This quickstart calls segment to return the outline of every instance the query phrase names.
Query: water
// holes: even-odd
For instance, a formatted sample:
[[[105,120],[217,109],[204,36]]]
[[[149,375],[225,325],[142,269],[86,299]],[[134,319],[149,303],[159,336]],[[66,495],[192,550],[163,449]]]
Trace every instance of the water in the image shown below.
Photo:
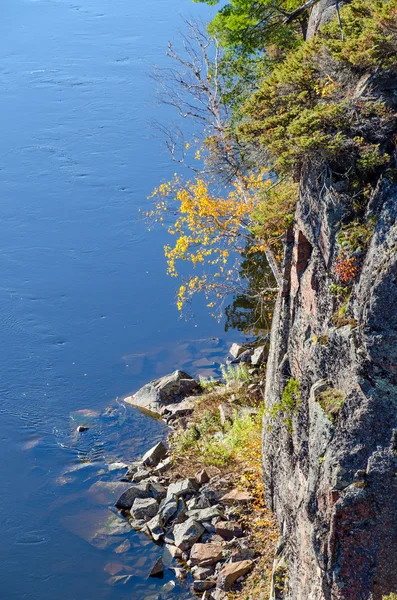
[[[166,232],[149,233],[135,217],[156,183],[171,176],[175,168],[147,124],[152,118],[169,119],[166,109],[153,106],[153,84],[147,75],[153,63],[163,64],[167,39],[176,37],[181,15],[209,16],[208,8],[182,0],[0,0],[0,117],[1,121],[0,162],[1,210],[0,219],[0,354],[2,361],[0,392],[1,485],[0,597],[9,600],[71,600],[141,598],[159,592],[172,573],[159,582],[147,581],[148,569],[162,551],[138,534],[124,531],[123,524],[112,539],[97,530],[109,530],[114,498],[93,487],[98,481],[119,480],[120,473],[108,471],[108,461],[134,458],[166,434],[164,425],[116,402],[115,398],[132,392],[151,378],[182,367],[193,373],[212,374],[232,338],[207,314],[203,303],[195,306],[195,318],[188,322],[180,320],[174,304],[175,281],[166,277],[162,253]],[[90,424],[90,430],[79,437],[74,431],[81,420]],[[117,585],[111,578],[125,574],[133,576]],[[104,414],[109,403],[116,408],[113,414]],[[185,597],[182,588],[173,597]]]

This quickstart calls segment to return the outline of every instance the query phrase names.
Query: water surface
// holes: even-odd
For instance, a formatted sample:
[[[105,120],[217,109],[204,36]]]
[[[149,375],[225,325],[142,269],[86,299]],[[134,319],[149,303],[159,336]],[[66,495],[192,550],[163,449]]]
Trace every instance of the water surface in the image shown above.
[[[1,496],[0,582],[2,599],[56,600],[139,598],[159,593],[171,574],[161,582],[146,581],[149,568],[161,551],[139,535],[128,531],[109,508],[115,500],[96,485],[98,481],[119,480],[120,473],[108,470],[108,463],[118,459],[132,459],[166,434],[165,426],[114,400],[135,390],[147,380],[182,367],[193,373],[212,373],[225,353],[229,338],[198,302],[193,320],[181,321],[174,305],[174,281],[166,277],[162,253],[166,232],[149,233],[137,219],[137,209],[160,180],[169,178],[175,170],[147,123],[154,118],[169,119],[166,110],[153,105],[153,84],[147,75],[153,63],[163,64],[167,40],[176,36],[182,14],[209,15],[208,9],[183,0],[0,0],[0,187],[1,191],[0,220],[0,354],[2,362],[0,390]],[[74,430],[80,421],[88,422],[90,430],[79,437]],[[131,574],[128,581],[113,578]],[[108,404],[116,408],[106,413]]]

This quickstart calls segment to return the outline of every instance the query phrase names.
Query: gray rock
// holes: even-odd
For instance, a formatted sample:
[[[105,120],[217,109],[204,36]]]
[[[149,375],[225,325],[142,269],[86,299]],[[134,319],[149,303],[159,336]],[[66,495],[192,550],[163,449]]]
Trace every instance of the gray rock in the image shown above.
[[[187,512],[188,517],[191,517],[195,519],[200,522],[207,521],[212,521],[212,519],[217,518],[224,517],[224,512],[220,506],[211,506],[211,507],[200,509],[195,509]]]
[[[238,357],[231,361],[232,364],[236,364],[245,363],[250,364],[251,362],[251,358],[253,354],[253,350],[247,349],[249,350],[244,350]]]
[[[204,531],[204,527],[197,521],[192,518],[190,518],[182,524],[175,525],[174,530],[175,545],[182,550],[186,550],[193,546],[198,540]]]
[[[246,349],[242,346],[236,343],[233,343],[229,350],[229,354],[235,359],[237,359],[239,355],[241,355],[245,350]]]
[[[200,396],[193,396],[185,399],[178,403],[172,404],[165,406],[162,411],[162,415],[166,418],[179,418],[187,415],[192,413],[196,405],[197,401]]]
[[[148,530],[150,535],[156,542],[161,540],[164,536],[165,532],[163,526],[164,525],[161,516],[158,514],[145,524]]]
[[[144,484],[129,487],[124,493],[123,492],[115,504],[116,507],[122,509],[126,510],[130,510],[136,498],[146,498],[150,497],[149,487]]]
[[[194,580],[204,580],[210,577],[214,574],[214,566],[202,567],[194,566],[191,571]]]
[[[172,457],[168,457],[162,461],[154,468],[152,472],[155,474],[161,475],[165,473],[172,466],[173,462]]]
[[[79,425],[76,430],[79,433],[87,431],[89,428],[89,427],[81,425]]]
[[[227,422],[231,422],[233,418],[233,407],[228,404],[220,404],[218,408],[219,409],[220,419],[221,425],[224,426]]]
[[[138,483],[147,479],[151,476],[151,472],[149,470],[145,469],[139,469],[139,470],[135,472],[132,476],[131,480],[136,483]]]
[[[160,502],[159,514],[166,525],[176,513],[178,508],[178,500],[173,497],[169,497]]]
[[[142,519],[146,520],[150,519],[156,515],[158,510],[158,502],[153,498],[136,498],[130,511],[133,519],[138,520]]]
[[[167,494],[167,488],[166,488],[157,481],[149,480],[148,482],[149,488],[150,494],[151,492],[152,497],[159,501],[165,498]]]
[[[196,593],[200,593],[210,589],[214,588],[216,585],[215,581],[209,580],[199,581],[197,580],[193,582],[193,591]]]
[[[178,370],[173,373],[148,383],[132,396],[125,398],[125,401],[136,406],[155,412],[160,412],[164,406],[178,402],[182,400],[191,394],[200,392],[201,388],[199,382],[183,371]]]
[[[211,506],[210,502],[207,497],[200,494],[199,496],[194,496],[191,499],[187,501],[186,505],[188,510],[207,508]]]
[[[255,349],[252,355],[251,360],[251,364],[255,366],[258,366],[266,361],[268,357],[268,348],[265,346],[260,346]]]
[[[167,456],[168,450],[163,442],[160,442],[150,449],[143,455],[142,459],[142,463],[146,466],[155,467]]]
[[[193,479],[184,479],[171,484],[168,488],[167,496],[170,497],[174,496],[178,497],[194,493],[198,490],[198,486],[197,482]]]

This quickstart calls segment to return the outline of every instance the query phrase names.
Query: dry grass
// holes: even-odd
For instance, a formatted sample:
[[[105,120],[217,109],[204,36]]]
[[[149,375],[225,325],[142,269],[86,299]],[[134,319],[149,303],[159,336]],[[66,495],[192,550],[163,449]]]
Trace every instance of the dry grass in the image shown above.
[[[211,484],[216,488],[235,487],[249,492],[255,498],[250,506],[240,510],[239,519],[243,526],[245,533],[250,539],[251,548],[255,551],[255,567],[240,585],[237,590],[230,593],[229,598],[235,600],[267,600],[270,586],[270,578],[278,532],[277,524],[271,511],[264,506],[261,453],[262,447],[262,420],[260,411],[257,415],[240,418],[235,412],[235,422],[222,428],[219,416],[219,404],[226,404],[233,397],[233,406],[258,406],[258,398],[249,393],[246,384],[228,382],[228,386],[222,386],[210,391],[198,402],[194,412],[184,429],[179,429],[170,436],[170,445],[174,460],[174,466],[169,475],[173,478],[192,476],[204,467],[212,480]],[[186,439],[186,432],[196,426],[199,435],[198,439],[190,438]],[[214,437],[217,433],[220,439],[215,446],[215,454],[208,451],[214,448]],[[213,464],[219,459],[223,459],[221,465]]]

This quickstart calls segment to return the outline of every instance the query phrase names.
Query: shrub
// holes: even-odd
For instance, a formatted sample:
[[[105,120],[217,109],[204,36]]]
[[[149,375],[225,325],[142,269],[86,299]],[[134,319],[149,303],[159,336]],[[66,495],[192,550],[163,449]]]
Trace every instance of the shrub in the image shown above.
[[[343,405],[345,398],[345,394],[341,390],[330,388],[321,392],[320,392],[316,398],[324,412],[325,412],[332,423],[334,423],[338,414],[340,410]]]
[[[292,434],[292,418],[298,407],[301,399],[300,394],[300,382],[293,378],[290,378],[283,390],[281,401],[278,403],[274,404],[270,411],[270,415],[272,419],[276,418],[280,412],[283,414],[283,421],[287,427],[288,431]]]

